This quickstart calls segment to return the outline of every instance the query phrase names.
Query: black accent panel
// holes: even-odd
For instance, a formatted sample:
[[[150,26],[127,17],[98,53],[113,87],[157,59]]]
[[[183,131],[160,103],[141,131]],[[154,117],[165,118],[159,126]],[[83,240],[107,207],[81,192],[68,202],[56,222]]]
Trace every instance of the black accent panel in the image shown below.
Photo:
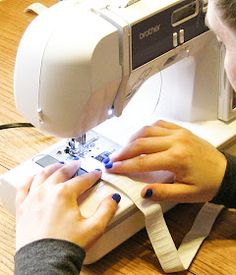
[[[205,14],[202,10],[203,4],[201,0],[196,2],[198,4],[199,2],[199,13],[195,17],[191,18],[187,21],[180,24],[174,27],[171,22],[172,18],[172,13],[178,9],[187,5],[191,3],[196,3],[192,0],[185,0],[151,16],[148,18],[132,26],[131,30],[132,58],[132,68],[133,70],[156,58],[169,51],[173,48],[173,32],[179,32],[179,30],[184,29],[185,35],[185,41],[191,40],[193,38],[207,31],[208,29],[205,24]]]

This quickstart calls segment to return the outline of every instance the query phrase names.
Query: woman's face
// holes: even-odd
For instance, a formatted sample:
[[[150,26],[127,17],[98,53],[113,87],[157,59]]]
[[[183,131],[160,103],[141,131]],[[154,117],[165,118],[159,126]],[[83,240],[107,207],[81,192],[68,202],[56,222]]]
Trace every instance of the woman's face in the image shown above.
[[[226,24],[219,16],[220,12],[215,5],[215,0],[209,0],[208,3],[207,20],[207,24],[210,29],[217,35],[218,40],[222,42],[225,46],[226,51],[225,56],[224,65],[226,73],[231,84],[235,92],[236,90],[236,33],[233,29],[226,25]]]

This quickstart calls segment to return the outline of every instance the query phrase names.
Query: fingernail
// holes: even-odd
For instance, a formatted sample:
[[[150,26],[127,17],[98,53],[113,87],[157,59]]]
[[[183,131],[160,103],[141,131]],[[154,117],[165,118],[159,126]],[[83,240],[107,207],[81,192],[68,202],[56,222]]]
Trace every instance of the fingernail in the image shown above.
[[[116,201],[117,204],[120,202],[121,198],[120,194],[116,193],[115,192],[112,196],[112,198],[115,202]]]
[[[101,172],[102,170],[100,168],[98,168],[94,170]]]
[[[105,164],[109,163],[110,162],[110,158],[108,157],[106,158],[104,158],[102,162]]]
[[[64,161],[59,161],[60,164],[65,164]]]
[[[73,159],[74,160],[79,160],[79,157],[78,156],[74,156]]]
[[[105,168],[108,169],[112,168],[113,164],[112,162],[109,162],[105,164]]]
[[[145,194],[144,197],[145,198],[150,198],[151,197],[153,193],[152,189],[147,189]]]

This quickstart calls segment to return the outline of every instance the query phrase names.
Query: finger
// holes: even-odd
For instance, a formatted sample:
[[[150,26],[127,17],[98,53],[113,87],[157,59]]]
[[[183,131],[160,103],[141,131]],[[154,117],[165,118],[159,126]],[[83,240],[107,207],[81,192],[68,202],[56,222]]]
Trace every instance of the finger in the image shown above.
[[[51,165],[50,165],[46,167],[42,170],[36,175],[35,175],[34,179],[32,183],[31,189],[33,189],[43,183],[56,171],[64,165],[61,163],[56,163]]]
[[[162,170],[167,170],[171,172],[175,172],[179,163],[175,163],[168,154],[168,150],[157,153],[140,155],[133,158],[127,159],[122,161],[118,161],[113,163],[107,163],[112,165],[108,166],[106,163],[105,167],[110,169],[108,169],[109,172],[122,174],[133,173],[146,172]]]
[[[184,128],[174,123],[162,120],[160,120],[156,121],[154,124],[153,122],[153,126],[158,126],[166,129],[173,130],[178,129],[182,129]]]
[[[114,194],[109,196],[102,200],[102,201],[93,215],[89,219],[90,226],[94,226],[97,228],[99,228],[99,234],[102,234],[105,230],[105,229],[113,217],[118,207],[118,205],[121,199],[121,196],[117,193]]]
[[[142,128],[138,131],[130,138],[129,142],[136,140],[137,138],[154,137],[167,136],[173,133],[168,129],[162,128],[164,127],[160,127],[157,125],[154,126],[146,126]]]
[[[73,177],[80,166],[80,162],[76,160],[77,161],[72,161],[62,166],[49,176],[46,181],[45,184],[56,184],[64,182],[68,180]]]
[[[111,156],[111,159],[113,162],[133,158],[142,154],[150,154],[166,150],[172,145],[172,139],[168,136],[166,137],[155,137],[141,138],[137,139],[130,143],[126,146],[120,151],[116,154]]]
[[[96,170],[89,173],[84,174],[80,176],[75,177],[69,180],[65,183],[70,189],[72,194],[77,198],[83,193],[93,186],[101,177],[102,172]]]
[[[166,184],[168,183],[156,183],[158,184],[153,184],[145,186],[143,190],[141,192],[141,196],[144,198],[149,198],[156,201],[169,201],[182,203],[197,202],[204,201],[205,198],[200,195],[200,192],[196,186],[182,183]]]
[[[34,178],[34,176],[32,176],[30,177],[26,180],[24,184],[17,189],[15,203],[16,201],[16,207],[17,207],[22,204],[23,200],[24,201],[28,194],[31,187],[32,182]]]

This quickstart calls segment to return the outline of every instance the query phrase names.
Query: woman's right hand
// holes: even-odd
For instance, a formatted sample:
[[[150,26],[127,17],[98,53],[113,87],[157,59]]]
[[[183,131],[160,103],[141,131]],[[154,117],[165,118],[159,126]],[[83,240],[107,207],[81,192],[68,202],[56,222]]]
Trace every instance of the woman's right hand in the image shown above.
[[[164,121],[158,121],[152,125],[144,127],[134,135],[130,141],[122,150],[112,157],[110,162],[104,165],[110,173],[126,174],[165,170],[172,172],[175,176],[174,183],[165,183],[147,184],[140,194],[145,198],[149,197],[154,200],[161,201],[188,202],[202,202],[211,200],[216,194],[222,181],[226,168],[226,159],[224,155],[213,146],[204,140],[184,128],[172,123]]]

